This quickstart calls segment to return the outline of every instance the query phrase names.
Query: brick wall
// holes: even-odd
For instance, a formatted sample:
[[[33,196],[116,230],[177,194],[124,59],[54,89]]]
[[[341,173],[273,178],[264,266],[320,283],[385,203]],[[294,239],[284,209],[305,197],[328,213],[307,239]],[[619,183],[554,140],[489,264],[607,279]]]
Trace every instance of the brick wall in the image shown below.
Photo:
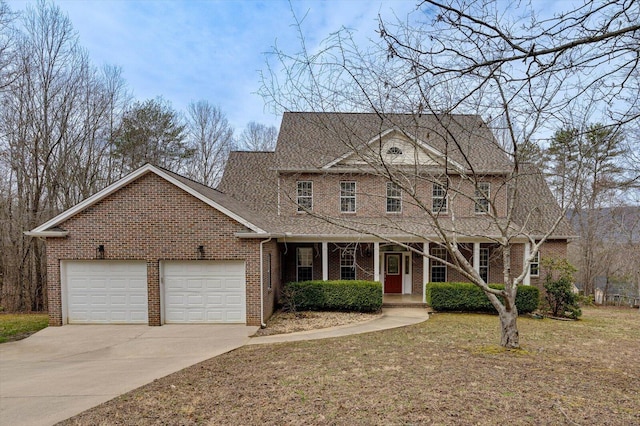
[[[234,233],[247,230],[244,226],[152,173],[148,173],[63,223],[59,226],[70,232],[66,238],[51,238],[47,240],[48,295],[51,325],[62,325],[62,300],[60,274],[60,260],[95,260],[97,245],[104,245],[104,259],[109,260],[145,260],[147,265],[149,325],[160,325],[160,306],[159,263],[164,260],[199,260],[198,246],[204,245],[204,260],[245,260],[246,275],[247,325],[260,325],[260,277],[259,240],[249,239],[238,239]],[[276,242],[265,244],[268,252],[272,253],[272,276],[278,277],[275,285],[279,286],[279,260]],[[272,313],[273,291],[265,290],[265,319]]]
[[[320,214],[348,217],[372,217],[381,216],[420,217],[426,214],[414,199],[403,193],[402,198],[402,213],[386,213],[386,185],[388,180],[383,177],[364,174],[323,174],[295,173],[280,175],[280,214],[286,216],[301,214],[297,210],[297,181],[313,181],[313,211]],[[450,198],[448,202],[449,211],[454,211],[457,217],[472,217],[481,216],[475,212],[475,203],[473,198],[475,189],[472,183],[452,175],[450,187],[461,193],[455,197],[455,201]],[[499,215],[505,216],[507,209],[507,192],[504,178],[493,176],[488,176],[480,181],[490,182],[490,199],[497,209]],[[356,213],[340,213],[340,183],[344,181],[356,181]],[[415,183],[416,191],[416,198],[429,209],[432,205],[432,183],[425,180],[419,180]]]

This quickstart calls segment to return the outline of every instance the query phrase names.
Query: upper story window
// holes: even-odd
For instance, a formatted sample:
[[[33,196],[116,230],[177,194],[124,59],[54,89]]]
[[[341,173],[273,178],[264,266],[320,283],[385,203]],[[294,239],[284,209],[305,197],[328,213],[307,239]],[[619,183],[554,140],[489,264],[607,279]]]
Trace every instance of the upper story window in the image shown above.
[[[394,213],[402,211],[402,206],[401,189],[399,185],[393,182],[387,182],[386,195],[386,209],[387,213]]]
[[[312,210],[313,204],[313,185],[312,181],[297,181],[297,198],[298,212],[308,211]]]
[[[489,213],[490,182],[478,182],[475,191],[475,213]]]
[[[356,182],[340,182],[340,211],[343,213],[351,213],[356,212]]]
[[[540,253],[536,252],[530,264],[530,276],[534,277],[538,277],[539,276],[540,264]]]
[[[444,185],[437,183],[433,183],[432,194],[432,213],[447,213],[447,202],[446,191]]]
[[[393,146],[387,150],[387,154],[392,155],[401,155],[403,154],[402,150],[399,147]]]

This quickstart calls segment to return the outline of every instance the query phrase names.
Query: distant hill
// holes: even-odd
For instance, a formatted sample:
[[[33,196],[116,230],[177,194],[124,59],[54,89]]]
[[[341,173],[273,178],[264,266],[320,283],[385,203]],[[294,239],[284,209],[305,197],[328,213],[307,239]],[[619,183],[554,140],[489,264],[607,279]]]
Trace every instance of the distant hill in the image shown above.
[[[593,210],[571,210],[567,211],[567,218],[577,235],[579,236],[582,228],[581,224],[586,224],[590,219],[603,240],[616,240],[622,242],[640,243],[640,206],[621,206],[619,207],[610,207]]]

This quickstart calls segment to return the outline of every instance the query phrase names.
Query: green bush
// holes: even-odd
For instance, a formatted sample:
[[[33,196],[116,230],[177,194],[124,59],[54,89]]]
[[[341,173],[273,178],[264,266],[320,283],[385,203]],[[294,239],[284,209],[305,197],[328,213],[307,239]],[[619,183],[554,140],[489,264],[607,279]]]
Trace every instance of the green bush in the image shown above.
[[[469,283],[428,283],[426,287],[426,298],[427,304],[437,311],[487,312],[497,312],[484,292],[476,285]],[[532,312],[538,308],[539,296],[539,291],[536,287],[530,286],[519,286],[516,298],[516,306],[519,313],[528,313]],[[491,284],[490,287],[496,289],[504,289],[504,285],[496,284]]]
[[[373,312],[380,310],[382,305],[382,291],[381,284],[377,282],[352,280],[339,280],[335,281],[316,281],[292,282],[285,285],[282,301],[285,308],[292,311],[303,310],[311,310]]]
[[[577,270],[564,259],[550,259],[543,262],[543,266],[546,272],[546,276],[544,281],[545,297],[545,301],[549,311],[553,316],[577,319],[581,316],[582,312],[579,306],[579,300],[577,294],[573,293],[573,288],[574,274]]]

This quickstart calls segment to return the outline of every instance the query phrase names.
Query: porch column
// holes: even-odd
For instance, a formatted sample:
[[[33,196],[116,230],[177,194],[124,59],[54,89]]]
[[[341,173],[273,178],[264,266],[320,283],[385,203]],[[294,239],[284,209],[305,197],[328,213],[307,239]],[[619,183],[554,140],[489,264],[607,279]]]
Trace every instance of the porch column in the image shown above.
[[[380,282],[380,249],[379,242],[375,242],[374,245],[374,281],[376,281]]]
[[[329,273],[328,258],[328,242],[322,242],[322,280],[327,282]]]
[[[530,242],[525,242],[524,245],[523,268],[526,264],[527,259],[530,255]],[[530,285],[530,267],[527,267],[527,272],[523,280],[523,285]]]
[[[473,267],[475,271],[479,274],[480,270],[480,243],[478,242],[474,242],[473,245]]]
[[[430,265],[429,258],[423,255],[423,296],[422,294],[423,303],[426,303],[426,285],[429,281],[430,276],[429,271],[430,273]],[[430,242],[423,242],[423,253],[428,254],[430,249]]]

